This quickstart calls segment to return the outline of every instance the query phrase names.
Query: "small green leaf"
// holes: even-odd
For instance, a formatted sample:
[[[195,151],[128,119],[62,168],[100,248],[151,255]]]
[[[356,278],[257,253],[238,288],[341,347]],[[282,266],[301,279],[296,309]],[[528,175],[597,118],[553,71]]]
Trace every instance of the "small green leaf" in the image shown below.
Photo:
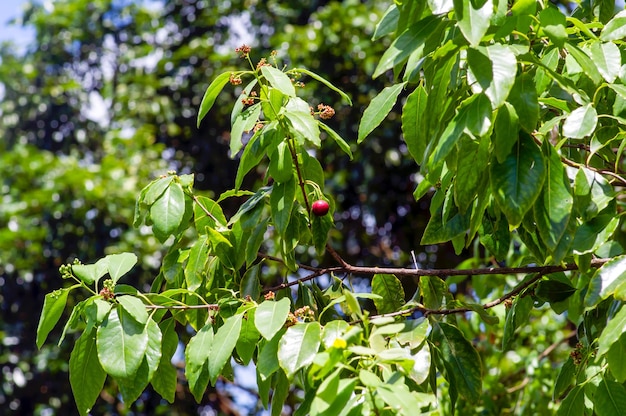
[[[626,332],[626,307],[622,307],[610,320],[602,332],[598,340],[598,350],[597,355],[601,357],[606,354],[615,343],[619,341],[620,337]]]
[[[595,85],[599,85],[602,81],[602,76],[593,60],[584,52],[576,46],[568,42],[565,43],[565,48],[577,62],[583,70],[586,75],[592,80]]]
[[[150,215],[153,222],[153,229],[157,238],[163,242],[173,233],[177,230],[181,223],[185,212],[185,198],[184,193],[180,184],[174,182],[171,186],[166,189],[163,194],[150,208]]]
[[[614,258],[607,262],[595,272],[590,282],[588,291],[585,297],[585,303],[586,307],[590,308],[596,305],[602,300],[614,295],[619,300],[626,301],[626,256],[622,255]]]
[[[271,339],[265,342],[261,342],[259,345],[259,350],[257,364],[257,373],[260,380],[266,380],[273,374],[280,369],[280,367],[277,355],[278,354],[279,342],[284,334],[285,330],[281,327],[278,333]],[[258,319],[255,317],[255,326]]]
[[[399,8],[395,4],[391,4],[377,24],[373,35],[371,40],[374,41],[391,34],[396,30],[398,23],[400,12]]]
[[[516,119],[524,130],[529,133],[533,133],[536,128],[539,117],[539,110],[540,108],[534,81],[532,76],[526,72],[517,77],[508,97],[508,101],[513,105],[514,111],[517,116]],[[515,137],[516,130],[509,132],[514,136],[511,140],[514,142],[517,138]]]
[[[243,319],[239,337],[236,344],[236,351],[239,357],[243,362],[244,366],[248,364],[254,355],[254,351],[258,348],[260,334],[256,328],[255,323],[255,314],[253,309],[247,312],[247,318]]]
[[[230,137],[230,154],[231,158],[235,158],[243,146],[242,137],[244,133],[248,133],[254,128],[258,121],[261,113],[261,104],[257,103],[247,108],[238,115],[235,120],[232,127]]]
[[[277,182],[281,183],[286,182],[294,177],[292,157],[290,150],[289,145],[286,141],[281,141],[270,155],[270,163],[268,169],[269,175]]]
[[[585,409],[585,396],[584,392],[583,385],[577,385],[571,390],[563,401],[562,401],[556,414],[558,416],[582,416],[586,414]]]
[[[381,299],[374,299],[374,303],[379,314],[385,314],[399,310],[405,302],[405,298],[403,286],[397,277],[391,274],[375,274],[372,280],[372,293],[379,295]]]
[[[553,395],[552,397],[553,401],[559,400],[564,392],[572,386],[575,383],[576,367],[573,360],[570,356],[567,361],[563,365],[560,370],[555,383]]]
[[[109,274],[113,282],[117,282],[120,278],[127,273],[134,267],[138,260],[136,255],[133,253],[121,253],[117,254],[112,254],[106,256]]]
[[[626,38],[626,11],[623,10],[614,16],[604,27],[600,36],[601,41],[610,41],[621,40]]]
[[[237,314],[226,319],[223,324],[216,333],[210,351],[208,368],[211,385],[215,385],[217,378],[227,362],[230,358],[235,347],[240,334],[243,314]]]
[[[336,142],[341,150],[349,156],[350,160],[354,159],[353,158],[352,152],[349,144],[336,132],[331,128],[322,122],[318,121],[318,125]]]
[[[606,378],[602,378],[595,392],[593,401],[594,403],[594,409],[598,416],[611,416],[623,414],[624,410],[626,407],[626,390],[623,385],[615,381]]]
[[[279,183],[275,182],[270,197],[270,204],[273,223],[279,233],[284,236],[288,225],[291,219],[292,209],[294,203],[296,191],[296,182],[294,177],[292,176],[289,181]]]
[[[539,17],[541,28],[554,44],[559,47],[563,47],[564,43],[568,36],[566,29],[567,24],[565,15],[559,11],[556,7],[551,7],[549,6],[540,12],[538,17]]]
[[[295,72],[299,72],[309,76],[317,81],[322,83],[332,90],[336,92],[350,105],[352,105],[352,102],[349,96],[341,90],[322,77],[309,70],[302,68],[295,68],[291,71]]]
[[[265,301],[258,306],[255,315],[255,324],[257,329],[264,338],[268,340],[272,339],[277,332],[282,328],[287,318],[290,309],[291,303],[288,298],[283,298],[277,301]]]
[[[530,312],[533,306],[533,299],[529,296],[519,296],[514,299],[512,306],[508,310],[507,309],[502,342],[502,350],[505,351],[509,350],[513,342],[516,330],[526,324],[527,324]]]
[[[563,135],[566,137],[576,139],[581,139],[590,135],[594,132],[598,121],[598,116],[595,108],[589,103],[573,111],[568,115],[563,124]]]
[[[359,126],[357,143],[360,144],[387,116],[394,106],[399,95],[406,84],[406,81],[383,89],[370,103],[364,112]]]
[[[98,358],[96,343],[96,329],[83,332],[74,345],[69,361],[69,377],[73,395],[80,415],[87,415],[96,401],[103,389],[106,377],[106,373],[103,369]]]
[[[316,322],[305,323],[297,324],[288,328],[285,334],[281,337],[278,352],[278,358],[281,368],[283,368],[289,378],[292,379],[296,371],[312,363],[321,343],[321,326]]]
[[[116,378],[130,378],[138,369],[144,357],[148,344],[148,333],[146,330],[146,325],[138,322],[123,308],[113,308],[102,325],[98,328],[97,335],[97,339],[98,357],[102,366],[107,373]]]
[[[152,378],[151,383],[157,393],[167,400],[169,403],[173,403],[175,397],[175,393],[177,385],[177,372],[171,361],[174,354],[178,346],[178,336],[175,330],[175,323],[173,317],[161,322],[159,326],[162,333],[162,345],[161,358],[157,369]]]
[[[420,85],[408,96],[402,111],[402,131],[404,140],[407,144],[407,148],[410,154],[416,162],[421,165],[424,160],[426,148],[429,140],[428,136],[427,121],[428,116],[427,111],[427,100],[428,96],[424,86]]]
[[[287,110],[284,114],[289,123],[289,132],[296,138],[301,138],[307,141],[317,148],[321,145],[320,133],[318,123],[310,112],[297,111],[293,110]]]
[[[589,48],[589,52],[595,64],[605,80],[609,83],[613,83],[618,76],[622,65],[621,54],[618,46],[611,42],[606,43],[598,42],[593,42]]]
[[[141,324],[145,324],[148,322],[149,316],[146,310],[145,304],[138,298],[134,296],[126,295],[116,297],[116,299],[129,315],[133,317],[137,322]]]
[[[108,261],[106,257],[99,260],[94,264],[84,265],[72,265],[72,271],[76,277],[88,285],[96,282],[108,272]]]
[[[53,291],[45,296],[44,302],[37,330],[36,343],[38,348],[41,348],[45,341],[48,335],[56,325],[61,316],[66,305],[69,292],[74,288],[65,288]]]
[[[211,324],[207,322],[190,340],[185,350],[185,374],[189,383],[189,387],[197,402],[199,402],[203,396],[209,381],[208,360],[214,339],[213,329]]]
[[[468,81],[471,85],[472,91],[476,94],[483,92],[490,99],[493,110],[499,108],[506,100],[514,84],[517,71],[517,59],[511,48],[500,44],[497,44],[486,47],[470,48],[467,52],[467,59],[470,70],[468,73]]]
[[[292,82],[286,74],[280,70],[268,65],[261,66],[261,73],[270,84],[270,85],[289,97],[296,97],[295,89]]]
[[[457,21],[457,25],[460,29],[464,36],[473,47],[477,46],[482,39],[490,25],[490,20],[494,11],[492,0],[487,0],[480,2],[475,2],[464,0],[454,0],[454,10]]]
[[[231,72],[226,72],[221,74],[215,79],[212,82],[207,89],[204,95],[199,109],[197,121],[197,127],[199,128],[202,120],[206,115],[209,111],[213,105],[217,97],[223,88],[228,82],[230,77]]]
[[[189,251],[189,257],[184,269],[185,279],[188,289],[195,292],[202,284],[206,275],[206,267],[210,245],[208,238],[205,236],[200,235],[194,243]]]

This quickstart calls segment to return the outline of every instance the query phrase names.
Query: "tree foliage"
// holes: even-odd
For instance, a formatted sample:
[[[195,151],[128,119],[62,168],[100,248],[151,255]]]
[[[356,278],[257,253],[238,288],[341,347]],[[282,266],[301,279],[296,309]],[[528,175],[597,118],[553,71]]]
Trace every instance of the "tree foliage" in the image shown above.
[[[125,403],[133,403],[149,384],[168,401],[173,400],[177,377],[170,362],[177,339],[185,340],[185,377],[198,402],[210,384],[233,378],[233,365],[255,364],[259,401],[277,415],[295,388],[303,392],[299,403],[291,402],[295,414],[500,414],[507,409],[518,414],[619,414],[625,399],[624,326],[623,186],[624,76],[621,62],[624,12],[615,14],[613,2],[582,3],[567,16],[550,2],[462,1],[399,2],[390,6],[372,33],[374,43],[389,36],[393,39],[371,72],[376,78],[384,75],[388,85],[369,101],[353,137],[342,137],[327,122],[340,109],[301,98],[303,84],[313,83],[338,95],[346,106],[353,101],[333,81],[272,54],[263,58],[245,45],[237,49],[244,67],[212,75],[198,109],[197,126],[212,110],[219,95],[230,82],[238,95],[232,107],[229,155],[239,161],[232,188],[212,198],[194,189],[194,175],[169,172],[145,186],[136,201],[133,224],[148,227],[166,250],[161,266],[148,291],[123,279],[139,259],[133,252],[110,254],[91,264],[72,263],[62,266],[61,275],[73,284],[47,295],[36,337],[39,347],[57,323],[69,293],[83,288],[90,295],[74,306],[63,331],[79,333],[70,361],[70,380],[80,413],[90,410],[107,376],[116,381]],[[428,195],[430,217],[420,241],[425,246],[450,242],[458,253],[471,250],[473,255],[455,268],[404,267],[352,264],[334,243],[340,212],[327,182],[327,169],[316,156],[331,144],[356,161],[380,126],[398,105],[406,157],[420,167],[414,197],[417,201]],[[330,213],[317,216],[310,207],[318,199],[330,203]],[[326,256],[330,265],[302,261]],[[244,179],[257,175],[249,190]]]

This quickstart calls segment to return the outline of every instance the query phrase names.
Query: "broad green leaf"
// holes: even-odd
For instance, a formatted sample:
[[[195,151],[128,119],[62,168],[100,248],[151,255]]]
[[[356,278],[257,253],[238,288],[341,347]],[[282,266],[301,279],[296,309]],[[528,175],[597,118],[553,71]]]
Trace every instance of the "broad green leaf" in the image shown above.
[[[328,234],[333,226],[333,220],[332,211],[329,211],[329,213],[323,216],[312,215],[311,229],[313,238],[313,244],[317,252],[320,256],[324,251],[328,240]]]
[[[397,414],[407,416],[416,414],[416,410],[435,402],[436,398],[434,395],[410,391],[407,385],[398,383],[393,385],[387,384],[383,384],[378,386],[375,391],[390,408],[393,409],[393,414]]]
[[[241,280],[240,287],[240,292],[241,296],[245,298],[249,296],[252,300],[257,300],[260,296],[261,292],[261,288],[260,275],[261,269],[260,264],[255,264],[247,270]]]
[[[235,158],[243,146],[242,136],[246,133],[248,133],[253,130],[259,119],[261,112],[261,103],[256,103],[242,111],[235,119],[232,127],[229,141],[230,143],[230,157]]]
[[[197,196],[194,202],[194,219],[196,231],[199,233],[204,233],[207,226],[212,228],[225,227],[227,222],[222,209],[218,203],[207,197],[201,196]]]
[[[608,83],[613,83],[618,76],[622,64],[620,50],[614,43],[610,42],[605,43],[599,42],[595,42],[590,45],[589,51],[590,55],[603,77]]]
[[[146,192],[142,200],[142,202],[149,206],[153,204],[164,192],[171,184],[175,177],[174,175],[169,175],[153,181],[145,188]]]
[[[469,43],[474,47],[478,45],[485,34],[490,25],[490,21],[494,12],[494,9],[492,0],[486,0],[479,2],[475,2],[464,0],[454,0],[454,10],[457,21],[457,25]]]
[[[391,4],[377,24],[374,33],[372,37],[372,41],[374,41],[391,34],[395,32],[398,23],[400,12],[399,8],[395,4]]]
[[[406,81],[383,89],[370,103],[364,112],[359,125],[357,144],[359,144],[385,119],[394,106],[399,95],[406,84]]]
[[[278,352],[278,361],[290,380],[299,369],[312,363],[321,343],[321,328],[318,322],[311,322],[307,323],[302,323],[289,327],[280,340]]]
[[[578,227],[574,236],[574,240],[572,246],[575,254],[580,254],[592,253],[595,251],[611,237],[619,225],[619,218],[609,214],[605,215],[600,215]]]
[[[570,356],[567,361],[562,366],[556,379],[553,393],[552,397],[553,401],[559,400],[564,392],[571,387],[571,385],[575,383],[576,367],[573,360]]]
[[[153,224],[153,229],[158,239],[163,242],[173,233],[177,230],[181,223],[185,212],[185,196],[182,187],[177,183],[172,183],[172,185],[166,189],[162,195],[150,208],[150,214]]]
[[[330,375],[325,378],[319,387],[311,405],[310,415],[324,415],[333,416],[338,414],[348,402],[353,392],[357,380],[353,378],[348,379],[339,377],[342,370],[340,367]]]
[[[258,306],[255,315],[255,325],[261,335],[268,340],[272,339],[274,336],[283,326],[290,310],[291,303],[288,298],[283,298],[277,301],[265,301]]]
[[[293,176],[288,181],[280,183],[275,182],[272,187],[272,192],[270,196],[270,204],[273,223],[279,233],[284,236],[288,225],[291,219],[292,211],[297,187],[295,179]]]
[[[149,319],[146,326],[149,339],[148,346],[143,360],[139,368],[130,378],[124,379],[116,379],[123,399],[125,403],[131,403],[135,402],[146,388],[158,368],[161,357],[161,350],[162,336],[161,331],[157,323],[153,320]]]
[[[318,125],[336,142],[341,150],[349,156],[350,160],[354,159],[353,158],[352,152],[349,144],[336,132],[331,128],[322,122],[318,121]]]
[[[289,145],[286,141],[281,141],[270,155],[270,162],[268,170],[269,173],[277,183],[287,182],[294,177],[292,157],[290,150]]]
[[[399,310],[405,302],[403,286],[396,276],[389,274],[375,274],[372,280],[372,293],[379,295],[381,299],[375,299],[374,303],[379,314],[385,314]]]
[[[538,147],[528,135],[521,134],[511,153],[506,158],[502,164],[494,160],[491,165],[490,174],[491,187],[496,201],[513,227],[520,225],[525,214],[533,205],[541,191],[546,172],[545,163]]]
[[[508,156],[517,140],[518,136],[517,132],[519,128],[519,119],[515,107],[508,102],[505,102],[503,106],[499,108],[494,124],[494,130],[492,138],[494,146],[494,153],[499,163],[503,163],[507,156]]]
[[[622,335],[617,341],[613,343],[606,355],[607,362],[611,373],[615,378],[617,382],[623,383],[626,379],[626,362],[623,358],[626,354],[626,336]]]
[[[147,324],[149,316],[146,310],[145,304],[137,297],[128,295],[124,295],[122,296],[117,296],[116,299],[120,304],[123,309],[134,319],[141,324]]]
[[[270,84],[270,85],[289,97],[295,97],[296,95],[294,86],[289,77],[285,73],[278,69],[268,65],[261,66],[261,73]]]
[[[103,389],[106,377],[106,373],[103,369],[98,358],[96,343],[96,329],[89,331],[85,331],[78,339],[74,345],[69,361],[69,377],[73,395],[80,415],[87,415]]]
[[[556,7],[551,7],[549,6],[540,12],[538,16],[540,21],[541,28],[546,35],[559,47],[563,47],[564,43],[568,36],[566,29],[567,24],[565,15],[559,11]]]
[[[574,192],[577,199],[575,206],[580,205],[578,209],[583,215],[583,219],[586,221],[593,218],[606,208],[615,197],[615,192],[613,188],[602,175],[584,167],[581,167],[576,174],[574,188]]]
[[[98,281],[102,277],[108,272],[108,260],[106,257],[99,260],[94,264],[84,265],[81,264],[77,265],[72,265],[72,271],[75,276],[88,285]]]
[[[146,329],[146,324],[138,323],[124,308],[113,308],[97,332],[97,341],[98,357],[103,368],[110,375],[117,378],[130,378],[138,369],[144,358],[148,344],[148,333]]]
[[[450,241],[456,237],[465,233],[469,227],[469,210],[462,214],[453,203],[455,191],[451,190],[445,194],[446,203],[439,207],[432,215],[422,236],[420,243],[423,245],[436,244]],[[444,205],[451,208],[444,210]]]
[[[565,48],[571,55],[580,66],[583,70],[586,75],[592,80],[594,84],[599,85],[602,81],[602,76],[593,60],[578,47],[568,42],[565,43]]]
[[[537,94],[533,78],[529,73],[523,73],[521,76],[517,77],[509,95],[508,100],[513,106],[521,127],[529,133],[533,133],[536,128],[539,117],[539,106]]]
[[[295,68],[291,71],[302,73],[309,76],[317,81],[322,83],[329,88],[334,91],[338,93],[348,104],[348,105],[352,105],[352,102],[349,96],[341,90],[335,86],[327,80],[315,73],[309,70],[302,68]]]
[[[535,288],[535,294],[538,299],[551,303],[562,302],[571,296],[576,292],[576,288],[573,287],[567,278],[563,277],[563,281],[556,279],[552,279],[552,276],[548,279],[540,281]]]
[[[452,0],[427,0],[428,5],[434,15],[448,14],[454,8]]]
[[[558,410],[556,414],[558,416],[581,416],[585,415],[585,397],[584,390],[582,385],[577,385],[572,389],[561,403]]]
[[[109,274],[113,282],[117,282],[120,278],[122,276],[129,272],[135,265],[138,261],[137,256],[133,253],[120,253],[118,254],[112,254],[106,256]]]
[[[626,332],[626,307],[622,307],[610,320],[602,332],[598,340],[598,349],[597,354],[601,357],[606,354],[615,343],[619,341],[620,337]]]
[[[276,120],[280,111],[284,104],[286,99],[285,95],[278,90],[274,88],[268,88],[264,85],[261,89],[260,94],[261,106],[265,120],[272,121]]]
[[[537,227],[539,234],[547,248],[552,252],[554,252],[562,238],[573,240],[573,236],[566,233],[573,205],[573,199],[571,186],[560,158],[557,152],[550,146],[548,146],[549,152],[546,180],[540,195],[535,204],[534,211]],[[562,260],[557,258],[553,260],[557,263]]]
[[[620,40],[626,38],[626,11],[623,10],[614,16],[604,27],[600,36],[601,41],[609,41]]]
[[[151,383],[157,393],[159,394],[170,403],[174,401],[177,384],[177,372],[171,361],[174,354],[178,346],[178,336],[175,330],[175,322],[173,318],[160,322],[160,327],[162,334],[162,345],[161,358],[157,369],[152,378]]]
[[[606,263],[595,272],[590,282],[588,290],[585,299],[585,307],[590,308],[595,306],[602,300],[612,296],[619,300],[626,301],[626,256],[622,255],[614,258]]]
[[[265,380],[271,377],[271,375],[280,369],[280,367],[277,355],[278,355],[279,342],[285,332],[285,330],[281,328],[277,334],[271,339],[265,342],[261,342],[259,345],[259,351],[256,365],[257,367],[257,373],[260,380]]]
[[[275,375],[273,385],[274,387],[270,406],[271,410],[270,412],[271,416],[281,416],[283,413],[283,407],[286,400],[288,396],[290,388],[290,384],[287,377],[283,371],[278,371]]]
[[[197,122],[197,127],[199,128],[202,120],[206,115],[209,111],[213,105],[217,97],[223,88],[229,80],[231,74],[230,72],[226,72],[221,74],[211,82],[204,95],[199,108]]]
[[[185,374],[189,383],[189,387],[197,402],[199,402],[203,396],[209,381],[208,361],[214,339],[214,333],[211,323],[206,323],[190,340],[185,350]]]
[[[442,23],[441,19],[435,16],[429,16],[424,19],[412,25],[399,36],[392,43],[380,59],[372,77],[376,78],[388,70],[406,62],[410,55],[416,51],[420,57],[427,39],[435,32],[438,26]]]
[[[239,337],[237,340],[235,349],[239,357],[243,362],[244,366],[248,364],[254,355],[254,351],[258,348],[260,334],[255,325],[255,314],[253,310],[247,311],[247,316],[243,319]]]
[[[267,195],[271,192],[272,188],[271,186],[266,186],[260,188],[248,199],[242,204],[236,214],[229,219],[228,225],[231,225],[241,220],[243,216],[249,211],[255,208],[257,204],[264,200]]]
[[[266,125],[251,137],[249,141],[246,145],[241,155],[235,181],[235,189],[239,190],[246,174],[257,167],[264,156],[272,152],[274,148],[284,137],[281,137],[281,131],[277,129],[278,122],[274,121]]]
[[[457,148],[457,170],[455,179],[454,194],[454,199],[461,213],[465,213],[468,208],[473,204],[479,191],[487,185],[488,181],[487,171],[488,165],[488,152],[489,140],[486,138],[481,139],[480,142],[471,139],[467,136],[463,136],[459,142]]]
[[[44,302],[37,329],[36,342],[38,349],[42,346],[46,340],[48,335],[56,325],[62,314],[67,302],[68,294],[74,287],[59,289],[47,294],[45,297]]]
[[[229,359],[240,335],[243,314],[238,314],[232,316],[224,321],[224,324],[220,327],[216,333],[211,347],[208,366],[211,385],[214,385],[220,373]]]
[[[564,121],[562,130],[565,137],[576,139],[581,139],[592,134],[596,127],[598,120],[598,116],[596,110],[591,103],[589,103],[571,112]]]
[[[289,123],[289,130],[291,135],[295,138],[302,138],[317,148],[321,145],[320,133],[318,123],[310,112],[288,110],[284,112],[284,115],[287,119]]]
[[[206,275],[206,267],[210,245],[207,237],[200,235],[194,243],[189,251],[189,257],[184,269],[185,279],[188,289],[195,292],[202,284]]]
[[[475,403],[479,400],[482,393],[482,378],[481,361],[477,351],[472,345],[463,335],[459,329],[447,323],[441,322],[433,326],[432,338],[433,342],[441,352],[444,361],[448,370],[447,379],[454,384],[461,395],[471,403]]]
[[[612,416],[622,414],[626,408],[626,390],[623,385],[615,381],[606,378],[602,378],[597,388],[593,399],[595,412],[599,416]]]
[[[514,84],[517,70],[517,62],[516,57],[512,50],[504,45],[497,44],[486,47],[470,48],[467,52],[467,61],[469,66],[468,79],[473,92],[477,94],[482,92],[490,99],[492,108],[497,109],[505,102]]]
[[[265,240],[265,233],[267,230],[269,219],[270,218],[266,218],[258,224],[254,229],[249,237],[248,242],[246,246],[246,263],[249,265],[253,263],[257,257],[260,249],[262,245]]]
[[[424,86],[420,85],[408,96],[402,111],[402,131],[404,140],[407,144],[407,148],[410,154],[416,162],[421,165],[424,161],[425,154],[427,143],[429,139],[427,133],[427,100],[428,96]]]
[[[509,350],[513,342],[515,331],[520,327],[527,324],[530,312],[533,306],[533,302],[531,296],[519,296],[514,299],[512,306],[508,310],[507,309],[502,342],[502,350],[505,351]]]

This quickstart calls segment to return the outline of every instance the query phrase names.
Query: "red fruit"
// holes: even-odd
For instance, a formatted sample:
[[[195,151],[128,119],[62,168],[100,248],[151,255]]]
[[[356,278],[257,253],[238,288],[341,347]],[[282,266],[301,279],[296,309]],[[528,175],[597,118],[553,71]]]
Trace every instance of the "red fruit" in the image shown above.
[[[312,212],[317,216],[323,216],[327,214],[329,210],[329,205],[327,201],[323,200],[318,200],[312,203]]]

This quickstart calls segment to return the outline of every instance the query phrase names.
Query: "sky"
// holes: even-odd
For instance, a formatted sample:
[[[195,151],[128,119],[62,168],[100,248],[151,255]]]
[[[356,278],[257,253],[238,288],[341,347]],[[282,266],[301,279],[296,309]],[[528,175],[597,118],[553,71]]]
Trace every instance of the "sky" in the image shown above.
[[[8,40],[12,40],[19,46],[24,47],[29,42],[33,35],[31,31],[25,29],[18,25],[16,26],[8,26],[7,22],[13,18],[21,16],[23,6],[29,1],[25,0],[3,0],[0,6],[0,42]]]

